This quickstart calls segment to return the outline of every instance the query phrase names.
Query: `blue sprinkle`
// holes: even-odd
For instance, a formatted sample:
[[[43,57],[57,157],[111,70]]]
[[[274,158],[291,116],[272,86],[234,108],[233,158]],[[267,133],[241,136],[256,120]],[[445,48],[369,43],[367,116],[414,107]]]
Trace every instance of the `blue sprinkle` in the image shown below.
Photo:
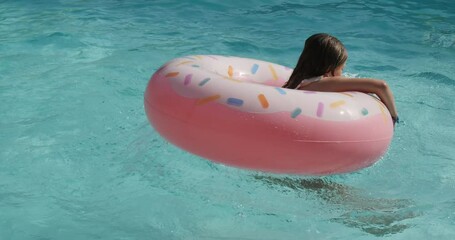
[[[293,118],[297,118],[296,117],[301,114],[302,110],[300,108],[296,108],[291,114],[292,119]]]
[[[200,82],[199,85],[199,86],[203,86],[205,84],[209,81],[210,81],[210,78],[206,78]]]
[[[362,115],[364,116],[368,115],[369,112],[368,111],[366,108],[363,108],[361,111]]]
[[[240,107],[241,106],[243,105],[244,101],[240,99],[236,98],[228,98],[227,100],[227,104]]]
[[[251,70],[252,74],[256,74],[257,70],[258,70],[259,66],[258,64],[255,64],[253,65]]]
[[[200,66],[195,64],[190,66],[193,66],[191,67],[199,68]]]
[[[286,93],[286,91],[281,88],[277,87],[275,88],[280,94],[285,95]]]

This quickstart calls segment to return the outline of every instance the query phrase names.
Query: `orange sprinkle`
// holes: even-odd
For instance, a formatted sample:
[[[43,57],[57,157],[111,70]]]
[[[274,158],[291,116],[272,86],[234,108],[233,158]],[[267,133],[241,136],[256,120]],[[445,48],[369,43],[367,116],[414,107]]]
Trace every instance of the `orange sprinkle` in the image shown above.
[[[199,99],[196,104],[198,105],[202,105],[218,99],[222,97],[218,94],[216,95],[214,95]]]
[[[175,77],[179,75],[179,72],[170,72],[165,75],[167,77]]]
[[[332,108],[336,108],[345,104],[347,103],[343,100],[339,100],[341,101],[337,101],[330,104],[331,109]]]
[[[273,76],[274,80],[278,80],[278,76],[273,66],[271,65],[269,65],[269,68]]]
[[[258,97],[258,99],[261,104],[263,108],[268,108],[269,106],[269,104],[264,94],[259,94]]]
[[[231,79],[233,76],[233,67],[229,65],[228,70],[228,75]]]

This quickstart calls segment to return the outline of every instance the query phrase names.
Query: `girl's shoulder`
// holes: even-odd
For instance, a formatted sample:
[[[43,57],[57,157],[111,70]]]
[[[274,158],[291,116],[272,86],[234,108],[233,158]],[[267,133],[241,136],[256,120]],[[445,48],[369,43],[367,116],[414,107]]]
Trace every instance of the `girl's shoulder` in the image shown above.
[[[320,81],[323,77],[322,75],[320,76],[313,77],[311,78],[303,79],[301,83],[298,85],[296,89],[301,89],[306,86],[314,82],[316,82]]]

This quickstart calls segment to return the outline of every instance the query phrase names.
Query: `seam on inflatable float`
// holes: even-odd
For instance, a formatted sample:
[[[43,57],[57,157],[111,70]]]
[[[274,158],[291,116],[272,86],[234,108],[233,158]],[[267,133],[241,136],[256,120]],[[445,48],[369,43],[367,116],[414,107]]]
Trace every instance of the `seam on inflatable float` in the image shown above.
[[[302,142],[319,143],[359,143],[376,142],[388,140],[390,140],[393,138],[380,138],[382,139],[370,140],[363,140],[355,141],[349,140],[343,141],[345,140],[335,141],[329,141],[311,140],[293,140],[297,142]]]

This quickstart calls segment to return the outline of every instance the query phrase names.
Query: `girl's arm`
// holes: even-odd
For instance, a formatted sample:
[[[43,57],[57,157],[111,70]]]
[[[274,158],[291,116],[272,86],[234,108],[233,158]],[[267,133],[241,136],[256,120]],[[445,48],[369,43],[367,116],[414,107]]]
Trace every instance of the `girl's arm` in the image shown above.
[[[332,92],[357,91],[367,93],[372,93],[376,94],[385,105],[388,109],[395,123],[398,117],[398,115],[395,104],[394,99],[392,92],[385,81],[381,80],[366,78],[357,78],[335,77],[323,77],[320,81],[309,84],[300,89],[313,91]]]

